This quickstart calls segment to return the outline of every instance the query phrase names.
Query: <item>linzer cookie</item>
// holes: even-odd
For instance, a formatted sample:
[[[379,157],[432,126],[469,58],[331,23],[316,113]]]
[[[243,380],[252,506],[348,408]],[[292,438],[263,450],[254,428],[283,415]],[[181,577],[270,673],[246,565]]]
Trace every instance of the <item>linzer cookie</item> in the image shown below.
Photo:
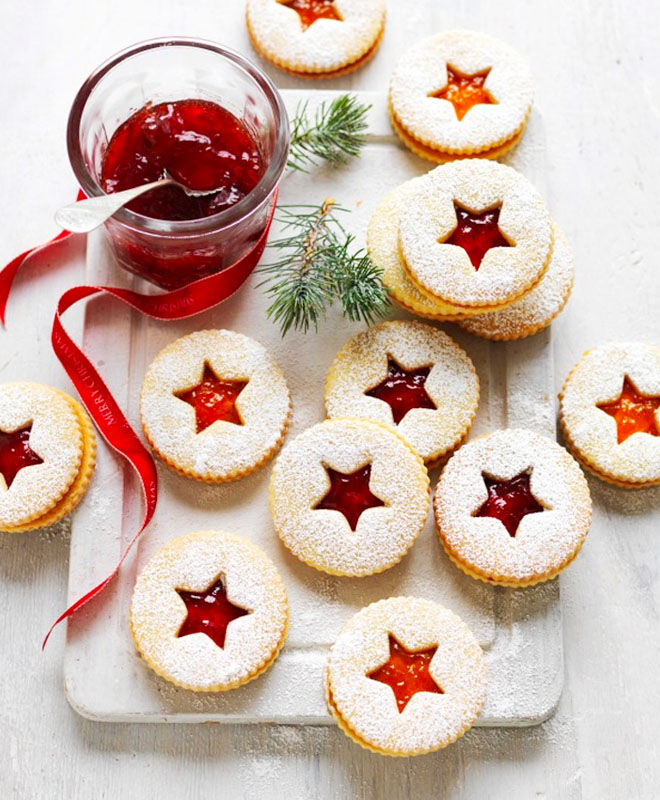
[[[403,55],[396,65],[391,79],[389,96],[391,117],[394,129],[408,147],[420,156],[436,162],[443,162],[477,155],[489,159],[500,158],[517,144],[522,135],[532,107],[534,91],[531,73],[523,58],[511,47],[494,38],[480,33],[461,30],[440,33],[421,41]]]
[[[0,530],[18,533],[46,527],[57,522],[76,507],[86,492],[94,469],[96,456],[96,439],[89,417],[79,403],[60,390],[34,383],[8,383],[0,385]]]
[[[370,328],[349,341],[337,355],[330,370],[325,387],[325,402],[329,417],[364,417],[396,428],[429,466],[434,464],[466,437],[476,413],[479,397],[479,381],[470,357],[444,332],[423,323],[404,321],[388,321]]]
[[[460,618],[444,607],[431,601],[413,597],[393,597],[370,604],[349,620],[330,651],[325,674],[326,696],[330,711],[345,734],[359,745],[376,753],[392,756],[409,756],[422,754],[443,748],[462,736],[477,720],[485,700],[487,676],[484,655],[473,634]]]
[[[470,159],[437,167],[422,178],[406,201],[406,212],[399,220],[399,241],[403,265],[410,279],[420,292],[435,300],[483,313],[497,310],[524,296],[538,283],[546,270],[551,256],[553,241],[552,223],[543,199],[527,179],[511,167],[481,159]]]
[[[533,335],[546,328],[564,308],[572,290],[574,278],[574,263],[571,249],[564,236],[557,226],[553,223],[554,235],[553,250],[547,270],[536,286],[521,299],[501,310],[482,315],[476,315],[458,321],[461,327],[473,334],[489,339],[498,340],[516,340]]]
[[[247,0],[247,28],[254,47],[263,56],[281,68],[299,77],[318,78],[336,77],[357,70],[374,55],[382,38],[385,22],[385,0]]]
[[[290,414],[290,396],[285,379],[280,369],[262,345],[239,333],[226,330],[207,330],[193,333],[174,341],[158,354],[148,369],[142,388],[140,406],[144,433],[151,446],[168,466],[187,477],[210,482],[223,482],[241,478],[259,467],[272,457],[283,441]]]
[[[636,488],[660,484],[660,347],[644,343],[608,343],[585,353],[570,373],[560,395],[560,421],[567,445],[584,467],[601,479],[624,488]]]
[[[470,576],[489,583],[513,587],[529,586],[553,578],[575,558],[589,529],[591,520],[591,500],[586,480],[576,461],[557,443],[532,431],[507,428],[479,438],[461,447],[445,466],[435,493],[434,508],[439,538],[452,561]]]
[[[224,691],[238,687],[259,676],[271,666],[283,645],[288,626],[288,601],[285,587],[275,567],[263,552],[248,540],[231,533],[204,531],[181,536],[158,551],[138,576],[134,589],[130,611],[130,628],[137,650],[152,670],[176,685],[199,692]]]
[[[289,550],[307,565],[334,575],[363,576],[381,572],[399,562],[411,547],[425,524],[429,502],[429,480],[424,464],[406,441],[386,426],[363,419],[337,418],[320,423],[306,430],[284,448],[273,468],[270,486],[270,509],[276,531]]]

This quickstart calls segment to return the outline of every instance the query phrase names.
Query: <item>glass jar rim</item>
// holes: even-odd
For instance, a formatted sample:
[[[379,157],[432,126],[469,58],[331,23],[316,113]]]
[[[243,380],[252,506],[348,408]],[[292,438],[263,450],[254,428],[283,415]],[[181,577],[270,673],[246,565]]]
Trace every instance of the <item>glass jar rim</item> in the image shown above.
[[[276,137],[272,156],[260,180],[254,188],[237,203],[210,216],[192,220],[166,220],[149,217],[123,208],[116,212],[113,218],[133,229],[156,234],[181,235],[197,235],[228,227],[242,219],[264,203],[272,194],[286,166],[289,148],[289,120],[282,98],[272,82],[258,67],[236,51],[211,41],[192,37],[162,37],[137,43],[119,51],[98,66],[84,82],[75,97],[69,115],[67,126],[67,150],[72,169],[82,189],[89,198],[106,194],[95,177],[88,168],[81,150],[79,134],[81,121],[85,106],[92,92],[104,76],[121,62],[142,52],[161,47],[193,47],[208,50],[227,59],[248,74],[264,93],[272,108],[276,125]]]

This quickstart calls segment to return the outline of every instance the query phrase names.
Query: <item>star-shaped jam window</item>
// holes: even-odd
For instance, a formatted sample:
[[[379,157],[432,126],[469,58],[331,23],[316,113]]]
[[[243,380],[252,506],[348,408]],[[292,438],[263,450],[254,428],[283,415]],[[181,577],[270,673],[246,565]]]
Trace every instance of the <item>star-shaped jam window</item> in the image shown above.
[[[617,431],[617,440],[619,444],[635,433],[645,433],[655,436],[659,436],[660,432],[655,414],[660,405],[660,396],[645,396],[640,393],[627,375],[623,379],[622,391],[618,398],[614,401],[597,405],[598,408],[611,416],[615,419]]]
[[[312,508],[316,510],[335,510],[341,512],[345,517],[352,531],[355,531],[361,514],[369,508],[381,507],[386,504],[370,491],[371,463],[351,473],[343,473],[326,466],[325,468],[330,482],[330,488],[323,498]]]
[[[4,478],[8,490],[17,475],[23,468],[44,463],[43,459],[36,453],[32,449],[29,443],[32,426],[32,422],[22,429],[8,433],[0,430],[0,472]]]
[[[177,634],[177,638],[197,633],[205,633],[220,648],[224,648],[227,629],[231,622],[252,612],[228,601],[224,579],[221,575],[206,589],[202,591],[176,590],[186,606],[187,615]]]
[[[307,30],[317,19],[329,19],[341,21],[342,19],[335,5],[334,0],[283,0],[283,4],[290,8],[294,9],[299,15],[303,32]]]
[[[453,245],[464,248],[474,268],[478,270],[486,253],[492,248],[503,247],[511,247],[512,245],[502,234],[499,227],[501,204],[481,212],[474,212],[454,202],[457,223],[455,228],[449,237],[439,239],[440,243]]]
[[[490,517],[500,520],[505,527],[511,537],[515,537],[520,523],[525,516],[546,511],[545,507],[534,497],[530,487],[531,469],[522,472],[508,480],[499,480],[482,473],[489,497],[473,516],[480,517]]]
[[[388,365],[387,376],[376,386],[365,392],[365,395],[384,401],[391,407],[394,423],[398,425],[410,410],[416,408],[437,409],[436,405],[426,391],[425,384],[431,369],[432,365],[425,366],[410,370],[405,369],[392,356],[388,355]]]
[[[470,75],[463,73],[447,64],[447,84],[441,89],[430,93],[429,97],[447,100],[453,105],[458,121],[462,120],[472,107],[479,104],[496,104],[497,102],[484,86],[487,77],[490,72],[490,68]]]
[[[196,433],[202,432],[216,421],[221,420],[238,425],[244,424],[236,406],[236,402],[240,394],[248,384],[248,380],[228,380],[218,377],[207,362],[205,362],[201,382],[193,388],[174,393],[177,398],[189,404],[194,408],[196,417]]]
[[[399,713],[403,711],[410,699],[418,692],[426,692],[444,694],[443,690],[432,677],[429,671],[430,664],[437,650],[437,646],[418,651],[409,651],[389,633],[389,648],[390,654],[387,662],[366,676],[370,679],[375,680],[390,686],[394,694]]]

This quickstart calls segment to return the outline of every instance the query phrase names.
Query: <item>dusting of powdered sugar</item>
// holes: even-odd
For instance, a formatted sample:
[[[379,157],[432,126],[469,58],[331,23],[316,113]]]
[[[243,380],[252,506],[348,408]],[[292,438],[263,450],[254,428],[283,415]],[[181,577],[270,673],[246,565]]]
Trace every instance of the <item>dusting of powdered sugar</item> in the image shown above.
[[[248,29],[257,49],[274,62],[296,72],[322,73],[335,71],[359,60],[373,47],[381,34],[385,20],[385,0],[335,0],[335,6],[341,20],[320,18],[304,31],[298,13],[279,0],[248,0],[246,9]]]
[[[520,429],[504,429],[479,438],[460,448],[445,466],[435,492],[434,507],[439,536],[450,556],[481,578],[498,582],[523,584],[553,576],[576,556],[589,529],[591,520],[591,501],[587,481],[575,460],[557,443],[532,431]],[[541,512],[526,515],[521,521],[515,536],[511,537],[502,522],[494,518],[473,516],[488,498],[484,475],[500,480],[509,480],[526,471],[531,471],[530,488],[533,496],[545,509]]]
[[[218,690],[239,685],[257,673],[272,659],[281,643],[288,622],[288,601],[284,585],[275,567],[262,550],[247,540],[234,534],[212,531],[186,534],[161,548],[143,569],[136,581],[130,611],[130,624],[136,646],[146,661],[157,673],[180,686],[200,691]],[[227,629],[224,647],[220,649],[207,634],[197,633],[178,638],[177,634],[186,616],[186,606],[176,590],[203,591],[213,584],[219,576],[223,576],[228,600],[251,613],[231,621]]]
[[[587,352],[569,374],[560,396],[561,420],[567,442],[580,458],[596,471],[624,483],[642,484],[660,481],[660,437],[637,432],[618,444],[616,420],[596,406],[614,401],[620,396],[625,375],[642,395],[660,397],[660,346],[644,343],[607,343]],[[660,423],[660,410],[655,411],[656,424]]]
[[[44,462],[19,470],[8,490],[0,472],[0,526],[9,528],[24,525],[42,516],[62,498],[71,486],[79,471],[83,452],[81,426],[74,410],[63,394],[49,387],[34,383],[15,383],[0,384],[0,432],[12,433],[32,424],[29,439],[30,447]]]
[[[477,153],[489,150],[515,137],[524,127],[532,107],[534,93],[533,80],[528,66],[517,51],[497,39],[477,32],[458,30],[437,34],[417,43],[401,57],[395,67],[390,84],[390,103],[396,122],[414,139],[430,147],[448,153]],[[447,85],[447,64],[463,75],[472,75],[490,70],[484,85],[496,102],[474,105],[462,120],[458,120],[454,107],[450,101],[430,96]]]
[[[551,219],[544,201],[528,179],[511,167],[484,159],[466,159],[437,167],[425,175],[407,199],[406,210],[399,223],[399,240],[405,267],[421,290],[445,302],[472,307],[493,307],[511,302],[524,294],[539,280],[547,266],[551,253],[553,238]],[[490,248],[476,271],[463,247],[445,243],[458,224],[454,202],[477,213],[501,205],[498,227],[511,246]]]
[[[484,703],[486,694],[486,669],[483,653],[471,631],[457,615],[440,605],[429,600],[411,597],[393,597],[370,604],[349,620],[331,649],[328,660],[327,680],[335,710],[352,733],[369,745],[392,755],[411,755],[436,750],[454,741],[474,723]],[[413,695],[400,714],[392,690],[387,684],[366,677],[389,659],[389,637],[390,633],[406,650],[415,651],[438,647],[429,665],[429,673],[443,693],[419,692]]]
[[[537,285],[521,299],[501,310],[459,321],[460,326],[469,332],[489,339],[502,340],[513,340],[532,335],[548,326],[564,307],[572,290],[574,275],[574,262],[571,248],[559,228],[553,222],[554,234],[554,243],[548,268]]]
[[[411,445],[426,462],[434,462],[464,438],[475,416],[479,398],[479,380],[471,360],[465,351],[445,333],[427,324],[411,321],[388,321],[372,327],[350,340],[336,356],[326,381],[325,398],[328,417],[363,417],[394,427]],[[387,378],[389,356],[406,369],[412,370],[421,367],[432,367],[423,387],[437,408],[412,408],[396,426],[389,403],[364,394]]]
[[[290,411],[290,397],[285,378],[275,361],[261,344],[240,333],[226,330],[207,330],[192,333],[173,342],[158,354],[150,366],[143,382],[140,404],[141,416],[146,437],[159,454],[177,469],[203,480],[223,480],[249,472],[272,454],[284,435]],[[227,380],[248,381],[235,403],[244,424],[238,425],[218,420],[198,434],[194,408],[174,395],[196,386],[201,380],[206,362],[218,377]]]
[[[330,573],[353,576],[371,575],[398,563],[415,541],[426,521],[429,502],[429,479],[422,461],[402,438],[383,425],[362,419],[336,418],[318,424],[306,430],[284,448],[273,468],[270,487],[270,507],[275,529],[286,546],[302,561]],[[355,532],[351,529],[345,516],[339,511],[312,508],[326,495],[330,485],[326,467],[349,475],[367,465],[371,465],[370,491],[386,505],[367,509],[360,515]]]

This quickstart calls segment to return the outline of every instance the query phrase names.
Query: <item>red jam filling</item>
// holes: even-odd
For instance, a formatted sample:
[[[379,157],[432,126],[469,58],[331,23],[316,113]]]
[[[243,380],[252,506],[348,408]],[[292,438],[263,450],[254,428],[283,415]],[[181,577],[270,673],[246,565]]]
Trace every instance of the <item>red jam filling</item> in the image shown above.
[[[471,108],[478,104],[495,104],[496,102],[488,91],[483,87],[490,69],[471,75],[465,75],[447,65],[447,83],[445,87],[428,95],[432,97],[446,100],[452,103],[458,120],[461,121]]]
[[[314,510],[335,510],[341,512],[347,520],[352,531],[356,530],[358,521],[362,513],[369,508],[381,507],[386,504],[372,493],[369,486],[371,471],[371,464],[349,474],[336,471],[328,467],[326,469],[330,482],[330,488],[322,500],[314,506]]]
[[[176,397],[191,405],[195,409],[196,419],[196,432],[200,433],[216,421],[221,420],[238,425],[244,424],[236,407],[237,398],[249,381],[224,380],[217,377],[206,362],[205,364],[202,380],[196,387],[175,394]]]
[[[167,220],[192,220],[212,215],[237,203],[255,187],[264,172],[265,166],[257,145],[244,123],[224,108],[207,100],[190,99],[156,104],[148,103],[124,122],[111,137],[104,155],[101,173],[101,184],[108,194],[164,178],[165,171],[188,188],[198,191],[218,190],[212,194],[193,198],[176,186],[159,187],[136,199],[127,206],[130,210],[149,217]]]
[[[196,633],[204,633],[220,648],[224,647],[227,628],[232,621],[252,612],[233,604],[227,598],[223,578],[219,579],[203,592],[197,592],[175,589],[185,604],[187,615],[176,636],[181,637]]]
[[[429,672],[429,665],[437,650],[437,647],[415,652],[407,651],[390,633],[389,638],[390,656],[388,661],[382,666],[367,675],[368,678],[384,683],[391,687],[396,699],[398,709],[400,714],[413,695],[419,692],[444,693],[431,676]]]
[[[654,412],[660,407],[660,396],[653,397],[645,396],[638,392],[631,380],[625,375],[621,394],[618,399],[610,403],[601,404],[597,406],[615,419],[617,428],[617,439],[619,444],[635,433],[646,433],[656,436],[660,435]]]
[[[426,391],[425,384],[432,366],[423,367],[411,370],[406,370],[391,357],[388,357],[388,375],[380,384],[364,393],[368,396],[376,398],[388,403],[392,410],[393,419],[395,424],[399,423],[411,409],[418,408],[436,409],[437,407]]]
[[[7,433],[0,430],[0,472],[4,477],[7,488],[9,488],[17,474],[23,468],[43,463],[43,459],[38,456],[31,448],[29,442],[32,424],[18,431]]]
[[[520,522],[526,515],[541,512],[545,510],[532,494],[530,487],[531,471],[526,471],[509,480],[502,481],[483,475],[488,493],[488,499],[474,515],[480,517],[491,517],[501,521],[511,537],[515,537]]]
[[[336,8],[333,0],[289,0],[284,4],[296,11],[299,15],[303,31],[307,30],[317,19],[329,19],[341,21],[341,17]]]
[[[470,211],[454,203],[457,220],[457,226],[449,238],[440,242],[462,247],[467,253],[474,268],[478,270],[486,253],[493,247],[507,247],[511,246],[501,233],[498,224],[501,206],[478,213]]]

